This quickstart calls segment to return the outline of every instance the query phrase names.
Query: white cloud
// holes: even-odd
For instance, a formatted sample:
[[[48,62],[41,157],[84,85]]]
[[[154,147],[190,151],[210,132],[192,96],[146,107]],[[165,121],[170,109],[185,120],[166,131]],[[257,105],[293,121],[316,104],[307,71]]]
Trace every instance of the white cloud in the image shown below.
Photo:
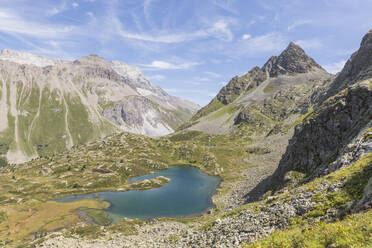
[[[237,47],[240,51],[241,54],[247,54],[265,52],[276,52],[282,50],[284,46],[285,47],[287,42],[285,38],[279,34],[275,33],[271,33],[263,35],[254,37],[253,37],[247,40],[241,40],[238,45]]]
[[[231,41],[233,40],[233,36],[232,32],[229,28],[229,23],[225,20],[220,20],[216,22],[215,22],[211,28],[206,31],[209,34],[216,37],[227,41]]]
[[[75,8],[79,7],[79,4],[77,2],[73,2],[72,5],[73,8]]]
[[[223,86],[227,85],[228,82],[224,81],[223,81],[219,83],[222,87]]]
[[[291,30],[300,26],[305,25],[311,24],[314,22],[311,20],[296,20],[294,23],[287,27],[289,28],[286,29]]]
[[[205,77],[194,77],[194,81],[201,82],[206,82],[210,81],[210,79]]]
[[[74,28],[73,26],[57,26],[34,22],[30,20],[25,19],[15,13],[9,9],[0,9],[0,31],[9,33],[14,34],[18,34],[36,37],[39,38],[53,38],[53,39],[57,38],[62,37],[72,32]]]
[[[165,80],[165,76],[161,75],[150,75],[152,76],[147,76],[147,79],[150,80],[157,81],[161,81]]]
[[[233,9],[233,5],[235,1],[236,0],[213,0],[212,3],[221,8],[225,10],[226,11],[230,12],[234,14],[237,14],[238,12],[234,7]]]
[[[110,27],[114,27],[115,31],[122,37],[126,39],[131,39],[148,42],[160,43],[164,43],[168,44],[173,43],[179,43],[201,39],[211,37],[221,40],[228,41],[233,41],[233,34],[229,27],[231,20],[221,19],[212,23],[206,24],[204,28],[187,32],[176,32],[169,30],[164,29],[160,30],[156,29],[155,31],[151,32],[137,32],[129,31],[123,24],[118,17],[115,9],[112,7],[106,19],[106,23],[108,23]]]
[[[320,40],[316,39],[311,39],[309,40],[300,40],[293,42],[295,43],[301,47],[306,50],[307,49],[315,49],[322,48],[324,46],[322,42]]]
[[[62,1],[60,5],[56,6],[51,7],[53,8],[48,9],[46,13],[47,13],[48,16],[53,16],[58,14],[64,11],[65,9],[66,11],[66,1],[64,1],[66,0]]]
[[[165,61],[156,60],[149,64],[144,64],[140,66],[144,67],[144,70],[173,70],[188,69],[194,66],[200,65],[202,63],[198,62],[194,62],[180,63],[172,63]]]
[[[245,40],[252,38],[251,37],[251,35],[249,34],[243,34],[242,39]]]
[[[216,78],[221,77],[221,74],[219,74],[214,72],[206,71],[208,72],[203,72],[206,74],[212,77]]]
[[[324,65],[323,68],[327,71],[333,74],[335,74],[341,71],[343,68],[346,62],[346,60],[342,60],[338,62],[337,62]]]

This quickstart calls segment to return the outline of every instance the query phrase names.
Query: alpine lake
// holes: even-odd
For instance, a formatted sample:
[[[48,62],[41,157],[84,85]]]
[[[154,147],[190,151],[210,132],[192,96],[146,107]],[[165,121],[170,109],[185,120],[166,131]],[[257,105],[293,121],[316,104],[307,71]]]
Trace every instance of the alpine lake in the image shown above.
[[[162,176],[172,180],[159,188],[153,188],[145,190],[133,190],[121,192],[109,191],[83,195],[69,196],[56,200],[62,202],[70,202],[88,198],[101,199],[110,203],[110,207],[104,211],[106,212],[113,223],[123,218],[147,220],[160,217],[180,217],[197,215],[202,213],[208,209],[214,207],[211,197],[215,192],[221,181],[219,177],[211,176],[203,172],[199,168],[188,166],[172,166],[167,169],[150,174],[129,179],[129,183],[135,183],[147,179],[151,179]]]

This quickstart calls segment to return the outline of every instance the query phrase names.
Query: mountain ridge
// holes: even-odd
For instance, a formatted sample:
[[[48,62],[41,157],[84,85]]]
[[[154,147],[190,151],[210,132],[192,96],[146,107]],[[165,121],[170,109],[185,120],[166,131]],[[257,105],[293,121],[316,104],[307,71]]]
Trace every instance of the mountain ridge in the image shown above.
[[[0,114],[5,117],[0,122],[0,135],[2,139],[0,153],[0,158],[5,159],[11,163],[23,162],[36,156],[71,147],[76,144],[83,143],[99,137],[103,137],[114,132],[127,131],[153,136],[165,135],[170,133],[190,117],[200,106],[182,99],[171,96],[160,88],[151,84],[137,68],[127,66],[134,71],[117,72],[118,68],[111,63],[96,55],[91,55],[83,57],[71,62],[48,58],[18,51],[3,50],[0,54],[0,108]],[[46,130],[45,134],[37,130],[46,123],[50,123]],[[138,118],[130,121],[125,117],[135,112]],[[120,111],[113,111],[120,106]],[[85,130],[81,125],[86,125]]]

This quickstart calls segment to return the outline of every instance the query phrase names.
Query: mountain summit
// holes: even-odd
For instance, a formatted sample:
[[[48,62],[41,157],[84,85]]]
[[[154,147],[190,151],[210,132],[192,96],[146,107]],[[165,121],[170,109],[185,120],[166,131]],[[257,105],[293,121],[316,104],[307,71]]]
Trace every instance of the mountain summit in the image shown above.
[[[231,79],[227,85],[223,87],[214,99],[206,106],[199,110],[197,114],[193,116],[192,120],[194,125],[191,124],[191,129],[213,133],[228,132],[242,122],[256,122],[254,115],[252,108],[253,105],[259,106],[254,111],[256,114],[258,108],[262,108],[265,113],[272,111],[275,116],[274,119],[282,119],[287,117],[290,113],[281,113],[284,108],[278,105],[278,99],[285,98],[302,99],[302,103],[296,102],[300,105],[303,104],[304,109],[297,108],[290,111],[305,111],[308,99],[299,96],[302,94],[309,94],[311,87],[318,83],[322,82],[332,76],[328,73],[317,63],[299,46],[291,42],[285,50],[278,56],[272,56],[261,68],[257,66],[252,68],[249,72],[241,76],[236,76]],[[268,106],[270,101],[273,101],[272,106]]]
[[[121,131],[126,131],[151,136],[162,136],[170,133],[194,114],[199,107],[197,104],[170,95],[160,88],[150,83],[144,76],[138,68],[119,62],[109,62],[96,55],[91,55],[80,58],[72,62],[40,56],[24,52],[9,50],[2,50],[0,56],[0,165],[6,163],[20,163],[38,156],[45,156],[81,144]]]
[[[360,47],[349,59],[342,70],[332,84],[331,89],[328,96],[335,94],[346,87],[351,85],[356,82],[371,78],[372,76],[372,30],[370,30],[362,39]]]
[[[285,50],[278,56],[274,56],[269,59],[265,64],[262,69],[268,73],[272,77],[276,77],[279,75],[294,73],[305,73],[310,71],[314,69],[314,68],[323,69],[320,65],[315,62],[311,57],[307,55],[303,49],[299,46],[292,42],[291,42]]]

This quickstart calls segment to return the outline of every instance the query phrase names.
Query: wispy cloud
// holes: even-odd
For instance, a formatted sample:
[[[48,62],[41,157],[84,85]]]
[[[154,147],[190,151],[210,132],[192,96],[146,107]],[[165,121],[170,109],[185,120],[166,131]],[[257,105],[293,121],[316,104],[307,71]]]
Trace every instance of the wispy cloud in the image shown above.
[[[206,82],[210,81],[210,79],[206,77],[194,77],[194,81],[199,82]]]
[[[66,11],[67,5],[65,0],[64,0],[58,5],[54,6],[49,9],[47,9],[47,15],[51,16],[56,15],[64,11],[65,9]]]
[[[175,70],[188,69],[195,66],[202,64],[201,62],[196,62],[178,63],[173,63],[165,61],[156,60],[149,64],[145,64],[139,65],[145,70]]]
[[[287,29],[290,30],[292,30],[300,26],[305,25],[311,24],[314,22],[311,20],[298,20],[294,21],[291,25],[289,25]]]
[[[280,34],[276,33],[270,33],[262,35],[256,36],[249,39],[239,41],[234,45],[234,49],[231,53],[235,56],[250,55],[256,55],[261,54],[267,52],[275,53],[282,50],[286,46],[288,42],[286,38]]]
[[[39,38],[51,38],[62,37],[72,32],[74,28],[73,26],[67,26],[51,25],[35,22],[24,18],[20,16],[11,10],[9,9],[0,9],[0,31],[9,33],[14,34],[18,34],[36,37]]]
[[[221,74],[213,72],[207,71],[205,72],[204,73],[212,77],[216,78],[221,77]]]
[[[237,9],[233,7],[235,0],[213,0],[212,3],[226,11],[237,15],[238,11]]]
[[[324,69],[329,72],[333,74],[335,74],[341,71],[343,68],[346,62],[346,60],[342,60],[338,62],[337,62],[324,65],[323,66]]]
[[[79,4],[77,2],[73,2],[72,5],[73,8],[75,8],[79,7]]]
[[[188,31],[179,31],[180,29],[175,30],[171,29],[161,29],[155,28],[152,24],[150,11],[152,2],[155,0],[145,0],[143,5],[145,18],[153,29],[144,31],[140,29],[138,30],[130,30],[128,25],[126,25],[119,17],[115,6],[115,2],[109,4],[108,13],[105,22],[115,29],[116,33],[125,39],[129,39],[147,42],[169,44],[186,42],[208,38],[213,38],[225,41],[232,41],[234,37],[233,33],[230,28],[232,20],[231,18],[218,18],[213,21],[203,22],[199,23],[198,29],[187,27],[182,28]],[[141,24],[136,16],[134,16],[134,21],[137,27],[141,26]]]
[[[294,42],[299,45],[301,47],[306,50],[307,49],[316,49],[323,48],[324,46],[324,44],[318,39],[312,39],[308,40],[299,40]]]

